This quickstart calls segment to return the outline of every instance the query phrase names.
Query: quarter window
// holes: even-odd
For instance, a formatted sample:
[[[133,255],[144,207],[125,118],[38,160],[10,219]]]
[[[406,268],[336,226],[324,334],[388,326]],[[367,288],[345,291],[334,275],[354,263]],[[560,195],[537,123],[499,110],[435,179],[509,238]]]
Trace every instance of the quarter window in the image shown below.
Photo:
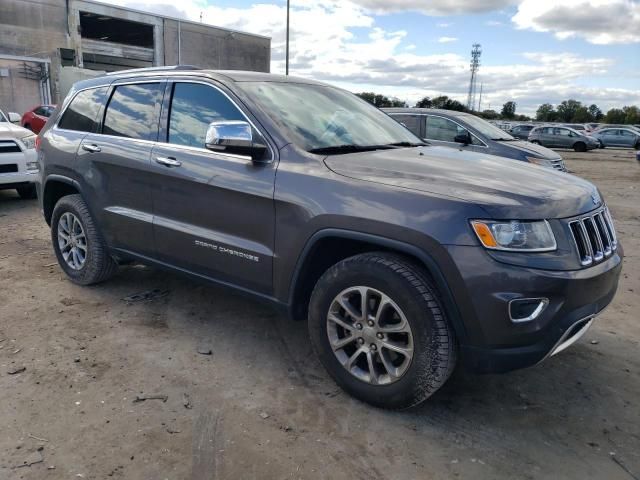
[[[103,128],[103,134],[146,140],[156,140],[157,132],[157,114],[161,90],[161,83],[144,83],[142,84],[121,85],[116,87],[107,107]]]
[[[393,115],[392,117],[397,121],[402,124],[418,137],[422,137],[421,126],[421,121],[424,117],[416,115]]]
[[[176,83],[174,86],[169,118],[168,142],[174,144],[204,148],[206,132],[210,123],[216,121],[245,120],[244,116],[232,102],[220,91],[207,85],[192,83]]]
[[[96,119],[107,92],[108,87],[101,87],[99,88],[83,90],[76,95],[68,106],[58,124],[59,128],[76,131],[89,132],[94,132],[97,125]]]

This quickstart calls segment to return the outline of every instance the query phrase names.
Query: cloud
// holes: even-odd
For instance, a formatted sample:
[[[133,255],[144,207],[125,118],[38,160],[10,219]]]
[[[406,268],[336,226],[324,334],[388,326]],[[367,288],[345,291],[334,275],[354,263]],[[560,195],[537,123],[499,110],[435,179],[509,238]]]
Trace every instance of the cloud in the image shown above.
[[[564,0],[560,2],[553,0],[524,0],[519,4],[517,12],[512,19],[518,29],[528,29],[541,32],[551,32],[560,40],[574,37],[580,37],[593,44],[620,44],[640,42],[640,2],[629,0]]]
[[[424,38],[410,38],[406,31],[382,29],[371,12],[361,5],[345,0],[296,0],[291,6],[291,73],[295,75],[329,82],[356,92],[373,91],[413,102],[425,96],[448,95],[465,103],[469,79],[469,59],[466,53],[424,54],[414,45],[424,45]],[[603,110],[623,105],[640,104],[640,90],[584,87],[584,83],[610,73],[615,64],[610,58],[581,56],[571,53],[528,52],[515,59],[502,59],[502,64],[482,64],[478,81],[483,83],[483,107],[500,108],[505,101],[514,100],[518,103],[518,113],[534,113],[539,104],[546,102],[556,103],[567,98],[575,98],[584,102],[597,103]],[[284,73],[285,8],[282,2],[273,4],[261,3],[242,8],[208,6],[199,0],[184,0],[178,4],[173,0],[148,0],[143,4],[136,0],[109,0],[109,2],[182,17],[198,21],[202,11],[203,22],[272,37],[272,55],[271,72]]]
[[[357,4],[376,13],[391,13],[407,11],[415,11],[429,15],[436,16],[484,13],[501,9],[514,3],[515,0],[428,0],[395,0],[391,1],[387,0],[352,0]]]
[[[453,25],[453,23],[445,22],[441,22],[436,24],[436,26],[439,28],[447,28]]]
[[[438,43],[450,43],[458,41],[458,38],[454,37],[451,37],[443,36],[438,38]]]
[[[486,21],[485,24],[487,26],[494,27],[503,26],[504,24],[503,22],[495,20],[488,20],[490,21]]]

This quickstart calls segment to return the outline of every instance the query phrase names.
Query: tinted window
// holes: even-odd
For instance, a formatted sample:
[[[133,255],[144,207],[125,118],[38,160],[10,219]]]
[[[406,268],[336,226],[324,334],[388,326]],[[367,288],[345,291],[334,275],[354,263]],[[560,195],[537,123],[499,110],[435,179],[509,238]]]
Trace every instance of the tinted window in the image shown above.
[[[405,126],[413,133],[420,138],[422,136],[421,131],[421,120],[425,117],[414,115],[392,115],[393,118]]]
[[[78,93],[70,103],[58,124],[59,128],[77,131],[94,132],[97,124],[96,118],[107,93],[107,87],[100,88],[84,90]]]
[[[161,93],[161,83],[145,83],[117,86],[107,107],[103,128],[104,134],[147,140],[155,140],[157,132],[157,106]]]
[[[169,122],[168,143],[204,148],[206,133],[209,123],[216,121],[233,120],[245,120],[244,116],[227,97],[218,90],[207,85],[190,83],[176,83],[174,87]]]
[[[431,140],[451,142],[455,142],[455,136],[467,133],[467,130],[455,123],[447,119],[440,117],[428,116],[426,123],[426,138]]]

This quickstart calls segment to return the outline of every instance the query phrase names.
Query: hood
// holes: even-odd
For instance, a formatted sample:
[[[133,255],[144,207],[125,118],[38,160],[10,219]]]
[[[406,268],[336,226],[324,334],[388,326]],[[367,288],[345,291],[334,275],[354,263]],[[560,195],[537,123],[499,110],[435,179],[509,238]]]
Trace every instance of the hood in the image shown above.
[[[324,163],[335,173],[351,178],[419,191],[442,197],[451,197],[481,206],[493,219],[545,219],[570,217],[590,211],[600,205],[601,201],[596,187],[587,181],[569,174],[515,160],[478,153],[460,151],[447,147],[430,147],[408,148],[327,156]]]
[[[9,122],[0,122],[0,138],[4,138],[19,139],[30,135],[34,133],[27,129]]]
[[[527,141],[517,140],[519,141],[496,141],[504,146],[508,146],[526,153],[528,155],[546,159],[551,160],[555,160],[562,157],[556,152],[540,145],[531,143]]]

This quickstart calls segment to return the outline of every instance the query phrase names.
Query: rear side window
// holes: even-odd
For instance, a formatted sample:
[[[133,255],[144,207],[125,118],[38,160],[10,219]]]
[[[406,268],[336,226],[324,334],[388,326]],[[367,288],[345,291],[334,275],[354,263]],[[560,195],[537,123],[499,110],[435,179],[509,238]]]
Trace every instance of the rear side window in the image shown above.
[[[245,118],[235,105],[220,91],[207,85],[192,83],[174,83],[169,119],[168,143],[203,148],[205,147],[205,138],[209,123],[217,121],[245,120]]]
[[[393,115],[392,117],[397,121],[402,124],[412,132],[412,133],[421,138],[423,136],[421,130],[421,120],[425,117],[414,115]]]
[[[94,132],[97,125],[97,117],[106,95],[108,87],[101,87],[99,88],[83,90],[76,95],[68,106],[58,124],[59,128],[70,130],[88,132]]]
[[[158,111],[162,90],[161,83],[144,83],[142,84],[130,84],[117,86],[112,95],[106,110],[102,133],[110,135],[146,140],[156,140],[158,121]]]

